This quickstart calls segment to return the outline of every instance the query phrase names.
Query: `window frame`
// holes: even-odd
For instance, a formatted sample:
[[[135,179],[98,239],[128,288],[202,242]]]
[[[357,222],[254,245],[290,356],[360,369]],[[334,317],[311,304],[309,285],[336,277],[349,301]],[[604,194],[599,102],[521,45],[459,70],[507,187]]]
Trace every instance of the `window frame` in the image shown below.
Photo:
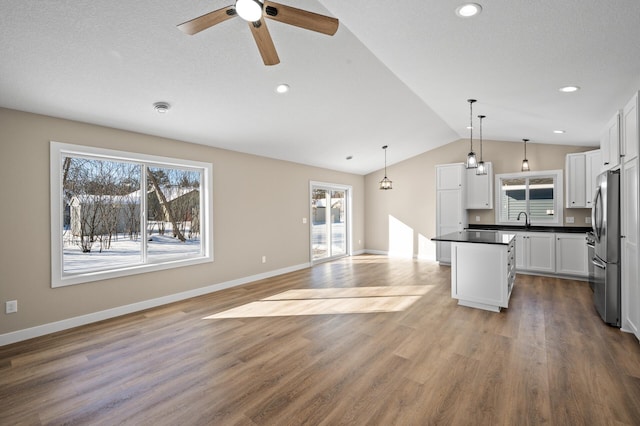
[[[212,199],[213,175],[213,165],[210,163],[116,150],[50,141],[51,255],[51,287],[55,288],[174,268],[213,262],[213,203]],[[150,262],[146,257],[138,264],[115,267],[111,269],[72,273],[64,272],[63,238],[62,231],[64,225],[63,204],[62,158],[67,155],[115,161],[139,163],[146,167],[155,167],[160,166],[201,170],[200,197],[201,214],[200,225],[200,240],[201,248],[200,255],[187,258],[171,259]],[[145,241],[146,229],[146,209],[141,208],[141,241]]]
[[[494,194],[495,200],[495,223],[498,225],[520,225],[524,226],[524,222],[515,220],[509,221],[502,221],[501,185],[502,179],[527,179],[526,190],[526,213],[531,219],[529,199],[529,185],[528,183],[531,179],[552,177],[554,181],[554,219],[548,221],[530,220],[531,226],[547,226],[551,227],[558,226],[563,226],[564,205],[563,184],[563,170],[544,170],[542,171],[536,171],[512,173],[500,174],[495,174],[495,189]]]

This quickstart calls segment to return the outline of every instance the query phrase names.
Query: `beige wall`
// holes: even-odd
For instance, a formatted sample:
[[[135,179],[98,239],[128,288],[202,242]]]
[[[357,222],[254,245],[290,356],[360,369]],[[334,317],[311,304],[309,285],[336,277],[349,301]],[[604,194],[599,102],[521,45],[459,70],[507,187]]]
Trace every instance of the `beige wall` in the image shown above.
[[[378,182],[383,178],[383,171],[378,171],[367,175],[365,181],[365,198],[367,249],[373,251],[388,252],[396,237],[389,239],[391,221],[391,229],[398,229],[398,221],[402,224],[400,230],[402,234],[410,232],[412,236],[413,255],[433,257],[433,245],[425,241],[435,236],[436,211],[435,206],[435,166],[441,164],[463,162],[469,149],[469,142],[464,138],[389,167],[386,174],[393,182],[393,189],[389,191],[378,190]],[[483,141],[483,160],[492,162],[494,174],[519,172],[523,155],[523,143],[492,141]],[[565,157],[567,153],[587,151],[596,148],[528,143],[527,154],[532,171],[565,169]],[[495,224],[494,210],[469,210],[469,224]],[[573,216],[576,223],[567,226],[590,226],[585,223],[585,217],[590,215],[590,209],[564,209],[564,217]],[[392,146],[389,146],[388,157],[392,162]],[[476,216],[480,216],[480,221],[476,221]]]
[[[18,300],[19,312],[7,315],[0,311],[0,335],[100,311],[252,276],[306,264],[309,260],[309,224],[302,224],[302,218],[309,218],[309,180],[349,185],[353,186],[353,251],[364,250],[364,177],[198,145],[0,108],[0,175],[2,202],[0,221],[3,230],[0,239],[0,302]],[[50,254],[49,145],[50,140],[61,142],[209,162],[213,164],[214,263],[186,267],[52,289],[50,276],[51,258]],[[267,264],[261,264],[262,254],[267,256]]]

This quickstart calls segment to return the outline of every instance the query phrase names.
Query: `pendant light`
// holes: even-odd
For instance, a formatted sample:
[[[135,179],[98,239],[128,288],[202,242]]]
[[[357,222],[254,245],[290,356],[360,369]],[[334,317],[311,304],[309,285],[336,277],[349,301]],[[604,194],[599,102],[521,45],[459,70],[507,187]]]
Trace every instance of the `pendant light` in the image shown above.
[[[528,139],[523,139],[524,145],[524,158],[522,162],[522,166],[521,171],[525,172],[526,171],[530,171],[530,168],[529,163],[527,158],[526,149],[526,143],[530,140]]]
[[[379,185],[379,189],[382,190],[388,190],[392,189],[392,181],[387,178],[386,154],[386,152],[388,146],[386,145],[381,148],[385,151],[384,174],[384,178],[380,181]]]
[[[479,128],[480,150],[480,160],[477,167],[476,171],[476,175],[487,175],[487,169],[485,164],[483,160],[482,147],[483,142],[482,133],[482,120],[487,117],[484,115],[478,115],[479,121]]]
[[[470,107],[470,123],[469,127],[470,131],[470,151],[467,158],[465,165],[467,169],[473,168],[477,168],[478,165],[475,153],[473,151],[473,137],[472,139],[473,131],[473,123],[472,119],[473,113],[473,104],[477,101],[474,99],[468,99]]]

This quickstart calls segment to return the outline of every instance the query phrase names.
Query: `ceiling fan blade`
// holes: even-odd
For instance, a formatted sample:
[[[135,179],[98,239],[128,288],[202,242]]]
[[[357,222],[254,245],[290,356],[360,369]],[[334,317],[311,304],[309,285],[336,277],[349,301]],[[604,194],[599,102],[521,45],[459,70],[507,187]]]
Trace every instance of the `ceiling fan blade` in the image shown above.
[[[232,5],[214,11],[178,25],[178,29],[179,29],[187,34],[192,35],[225,21],[236,16],[237,14],[233,5]]]
[[[248,23],[265,65],[277,65],[280,61],[271,37],[263,18],[258,21]]]
[[[279,4],[268,0],[264,0],[264,16],[274,20],[306,29],[322,33],[328,35],[334,35],[338,29],[339,23],[338,19],[296,8]]]

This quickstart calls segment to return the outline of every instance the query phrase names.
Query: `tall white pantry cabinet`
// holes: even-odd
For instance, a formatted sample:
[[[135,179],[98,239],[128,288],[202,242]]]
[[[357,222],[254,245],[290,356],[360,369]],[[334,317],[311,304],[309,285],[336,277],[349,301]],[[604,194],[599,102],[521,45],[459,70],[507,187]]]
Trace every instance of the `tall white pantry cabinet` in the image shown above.
[[[640,341],[640,281],[638,277],[640,258],[638,248],[638,243],[640,238],[639,221],[640,196],[639,169],[638,152],[640,148],[639,113],[639,97],[637,92],[625,106],[620,117],[620,146],[622,187],[621,192],[621,233],[622,263],[621,273],[622,313],[622,330],[634,333]]]
[[[444,235],[450,233],[464,230],[468,224],[466,210],[466,195],[464,182],[466,175],[466,170],[463,163],[436,165],[436,235]],[[436,261],[450,265],[451,261],[451,242],[436,242]]]

